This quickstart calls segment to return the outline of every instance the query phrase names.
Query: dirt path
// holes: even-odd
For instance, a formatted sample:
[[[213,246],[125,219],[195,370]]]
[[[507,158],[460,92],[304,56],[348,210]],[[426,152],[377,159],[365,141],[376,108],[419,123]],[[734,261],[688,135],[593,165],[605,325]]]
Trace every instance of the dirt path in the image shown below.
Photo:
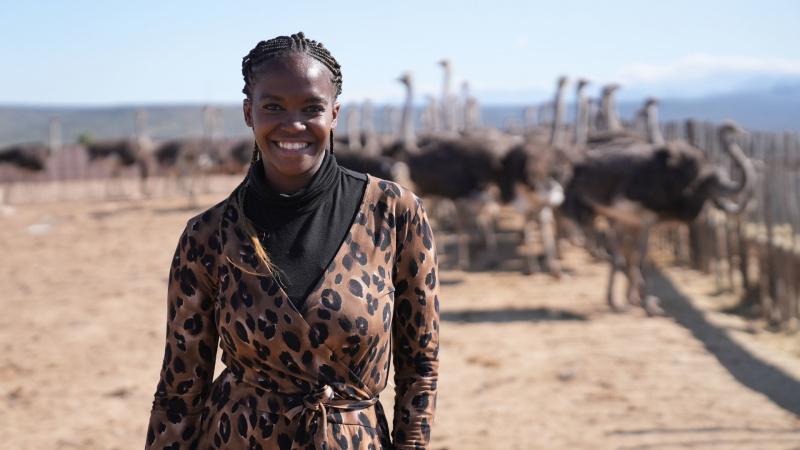
[[[544,275],[524,276],[511,269],[520,262],[510,257],[498,272],[442,271],[442,338],[438,412],[433,435],[435,449],[663,449],[684,448],[733,449],[800,449],[800,339],[766,333],[737,317],[716,312],[734,299],[715,295],[708,278],[689,270],[669,268],[651,279],[670,317],[648,318],[639,310],[611,314],[602,299],[608,269],[578,249],[565,249],[563,265],[570,278],[557,282]],[[117,203],[77,203],[20,207],[14,214],[0,218],[0,299],[5,311],[0,317],[0,444],[3,449],[140,449],[162,356],[167,268],[181,229],[196,210],[179,198]],[[220,197],[202,198],[206,206]]]

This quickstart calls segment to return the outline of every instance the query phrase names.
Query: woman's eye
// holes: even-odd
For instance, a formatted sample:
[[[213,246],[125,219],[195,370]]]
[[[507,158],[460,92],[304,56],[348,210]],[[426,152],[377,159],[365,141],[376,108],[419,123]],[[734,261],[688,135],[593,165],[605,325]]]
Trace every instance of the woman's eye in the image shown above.
[[[279,105],[275,104],[267,104],[263,106],[263,109],[271,111],[277,111],[281,109],[281,108]]]
[[[307,108],[307,111],[315,113],[319,113],[324,112],[324,107],[318,105],[314,105]]]

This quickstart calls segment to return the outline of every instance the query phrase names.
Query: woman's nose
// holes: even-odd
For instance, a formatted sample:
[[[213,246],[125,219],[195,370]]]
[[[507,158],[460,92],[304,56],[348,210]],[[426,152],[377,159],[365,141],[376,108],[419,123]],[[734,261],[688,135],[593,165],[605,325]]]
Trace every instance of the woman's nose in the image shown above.
[[[282,123],[282,128],[288,131],[303,131],[306,127],[302,117],[300,113],[294,112],[287,112],[284,119]]]

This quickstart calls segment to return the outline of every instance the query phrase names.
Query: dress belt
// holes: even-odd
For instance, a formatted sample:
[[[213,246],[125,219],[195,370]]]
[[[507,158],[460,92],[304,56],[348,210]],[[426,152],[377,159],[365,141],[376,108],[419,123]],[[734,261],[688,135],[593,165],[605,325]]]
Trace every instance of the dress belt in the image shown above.
[[[271,394],[279,396],[294,396],[303,395],[302,403],[287,410],[279,411],[274,411],[266,405],[259,405],[261,399],[251,393],[243,395],[232,394],[230,399],[247,407],[254,407],[265,412],[277,412],[291,420],[300,415],[304,416],[305,431],[311,433],[312,425],[317,424],[316,430],[313,434],[316,448],[324,448],[331,449],[333,445],[337,445],[333,439],[329,439],[327,414],[329,408],[339,410],[346,419],[352,419],[352,422],[346,420],[344,424],[362,423],[354,412],[369,409],[378,402],[378,397],[362,400],[334,399],[335,392],[328,384],[305,394],[288,394],[275,391],[267,391]],[[298,426],[293,445],[292,450],[299,449],[298,438],[304,428]],[[372,414],[366,413],[367,417],[373,422],[372,426],[377,426],[377,417],[372,408]],[[238,380],[239,383],[246,385],[255,389],[264,389],[244,380]],[[237,379],[230,372],[221,374],[230,378],[232,382]],[[320,447],[321,443],[326,443],[326,447]],[[255,404],[250,402],[251,398],[255,400]],[[282,402],[277,403],[283,406]]]
[[[378,400],[377,396],[367,400],[334,400],[334,391],[329,385],[324,386],[309,393],[303,399],[303,405],[299,405],[284,413],[291,421],[296,415],[301,414],[305,415],[305,430],[310,433],[312,429],[312,425],[316,422],[317,426],[314,436],[315,448],[322,442],[328,444],[325,448],[330,449],[334,442],[328,438],[327,408],[334,408],[343,411],[354,411],[364,409],[373,406]],[[297,434],[294,439],[293,450],[297,444],[298,438]],[[296,433],[299,433],[303,430],[299,427]],[[319,421],[322,422],[320,427]]]

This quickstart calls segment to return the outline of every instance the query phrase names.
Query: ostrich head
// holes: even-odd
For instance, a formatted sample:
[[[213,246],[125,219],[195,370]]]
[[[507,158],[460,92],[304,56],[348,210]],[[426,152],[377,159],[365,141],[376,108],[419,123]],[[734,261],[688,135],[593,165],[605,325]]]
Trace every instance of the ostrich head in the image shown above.
[[[615,83],[611,83],[604,86],[602,90],[601,98],[601,102],[611,102],[613,94],[622,86]]]
[[[726,142],[731,139],[749,134],[746,130],[737,123],[729,119],[725,119],[721,124],[719,128],[719,136],[722,142]]]
[[[411,87],[412,83],[412,75],[410,71],[406,71],[402,76],[398,78],[398,82],[399,81],[408,87]]]
[[[621,87],[621,85],[616,83],[610,83],[606,85],[605,85],[603,89],[603,95],[606,96],[610,96],[611,95],[617,90]]]
[[[615,83],[611,83],[604,86],[602,93],[601,104],[601,111],[606,121],[606,125],[609,130],[614,131],[620,130],[622,127],[618,117],[617,117],[615,109],[613,95],[616,90],[619,89],[620,85]]]

